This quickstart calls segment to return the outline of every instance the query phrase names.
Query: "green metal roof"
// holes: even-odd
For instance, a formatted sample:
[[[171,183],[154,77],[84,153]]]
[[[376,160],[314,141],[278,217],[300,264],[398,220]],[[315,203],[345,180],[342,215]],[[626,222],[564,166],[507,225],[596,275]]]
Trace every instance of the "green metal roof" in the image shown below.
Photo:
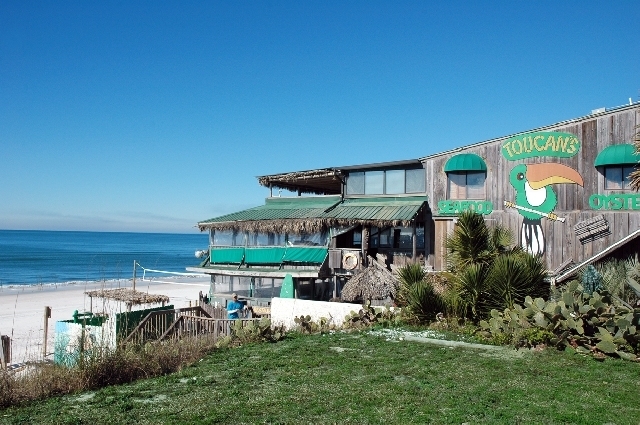
[[[634,146],[630,144],[621,144],[617,145],[612,145],[607,147],[597,155],[594,164],[594,166],[620,165],[637,164],[640,159],[636,154]]]
[[[464,171],[486,171],[487,167],[485,161],[479,156],[475,154],[467,153],[455,155],[449,159],[445,165],[444,170],[445,172]]]
[[[340,202],[340,196],[324,196],[322,197],[305,197],[283,198],[267,198],[264,205],[229,214],[203,221],[198,223],[199,227],[205,225],[212,223],[243,221],[270,220],[291,219],[304,219],[321,217],[324,211],[332,207]]]
[[[420,209],[428,199],[425,195],[417,197],[397,197],[391,198],[387,197],[365,198],[348,198],[331,210],[326,213],[325,217],[343,220],[364,221],[384,221],[391,222],[412,220]]]
[[[340,197],[329,196],[327,197],[269,198],[265,205],[203,221],[198,223],[201,229],[210,227],[217,228],[237,227],[243,223],[254,222],[260,222],[265,223],[271,221],[284,220],[292,222],[307,221],[318,223],[338,223],[379,222],[383,224],[406,222],[413,220],[420,209],[429,199],[425,196],[348,198],[340,202]]]

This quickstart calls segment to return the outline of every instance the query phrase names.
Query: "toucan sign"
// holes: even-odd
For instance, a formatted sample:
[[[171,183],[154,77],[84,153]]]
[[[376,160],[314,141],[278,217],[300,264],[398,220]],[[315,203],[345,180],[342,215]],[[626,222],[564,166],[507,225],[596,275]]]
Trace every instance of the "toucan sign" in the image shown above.
[[[517,164],[510,170],[509,181],[515,193],[515,199],[506,199],[502,202],[506,208],[515,208],[523,218],[520,235],[522,248],[534,255],[544,255],[546,246],[545,237],[541,223],[542,219],[564,222],[566,218],[556,215],[555,210],[558,201],[555,186],[559,184],[576,184],[583,187],[583,179],[579,172],[569,166],[555,162],[540,162],[529,164]],[[512,137],[503,142],[501,148],[502,154],[507,160],[512,161],[528,158],[554,157],[559,158],[570,158],[579,152],[581,144],[576,135],[563,132],[533,132]]]
[[[502,144],[502,154],[508,160],[517,160],[526,158],[546,156],[553,157],[568,158],[573,156],[580,150],[581,144],[577,137],[573,134],[561,132],[533,132],[512,137]]]

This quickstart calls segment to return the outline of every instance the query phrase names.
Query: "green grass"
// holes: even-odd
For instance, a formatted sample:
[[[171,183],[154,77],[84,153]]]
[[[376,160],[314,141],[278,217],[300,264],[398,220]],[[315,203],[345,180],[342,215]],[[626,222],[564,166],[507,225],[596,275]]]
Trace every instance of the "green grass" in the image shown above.
[[[218,351],[179,373],[86,393],[54,398],[0,411],[0,423],[77,424],[144,424],[277,423],[467,423],[596,424],[640,424],[640,365],[617,360],[596,361],[592,359],[548,350],[540,353],[527,352],[523,355],[445,348],[410,341],[391,341],[364,333],[338,333],[328,335],[292,336],[276,344],[252,344]]]

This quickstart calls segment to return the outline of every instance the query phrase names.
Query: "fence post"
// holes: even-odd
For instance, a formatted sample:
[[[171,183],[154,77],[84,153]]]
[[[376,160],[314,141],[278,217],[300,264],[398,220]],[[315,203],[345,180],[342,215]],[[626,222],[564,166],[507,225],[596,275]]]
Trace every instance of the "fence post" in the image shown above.
[[[43,361],[47,360],[46,359],[47,354],[48,334],[48,320],[51,316],[51,309],[49,306],[45,306],[44,311],[44,330],[43,351]]]
[[[6,370],[7,366],[7,359],[5,359],[5,339],[3,334],[2,336],[0,332],[0,349],[1,347],[0,354],[0,364],[3,370]]]

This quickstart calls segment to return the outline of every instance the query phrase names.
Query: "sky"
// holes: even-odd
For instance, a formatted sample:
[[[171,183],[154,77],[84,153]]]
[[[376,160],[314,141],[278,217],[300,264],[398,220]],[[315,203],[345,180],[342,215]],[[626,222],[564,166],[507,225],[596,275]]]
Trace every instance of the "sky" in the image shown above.
[[[72,230],[193,233],[199,221],[263,204],[270,191],[259,185],[256,176],[292,171],[410,159],[587,115],[594,109],[640,102],[640,1],[616,1],[286,1],[0,1],[0,229]]]

